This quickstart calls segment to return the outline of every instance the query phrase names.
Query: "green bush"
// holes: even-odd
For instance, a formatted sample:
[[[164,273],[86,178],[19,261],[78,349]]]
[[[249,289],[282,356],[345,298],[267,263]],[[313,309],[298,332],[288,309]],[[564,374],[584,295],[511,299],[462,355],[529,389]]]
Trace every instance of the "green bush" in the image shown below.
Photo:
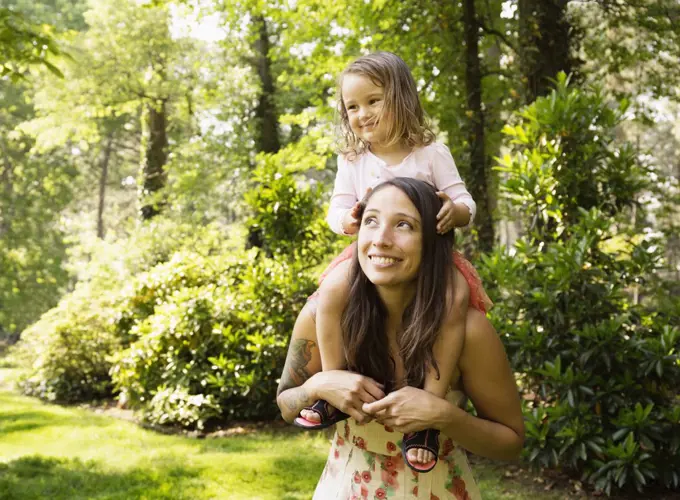
[[[512,139],[513,153],[504,157],[500,170],[506,174],[506,201],[527,230],[510,251],[499,249],[482,259],[480,271],[496,304],[490,315],[503,336],[526,401],[526,458],[536,466],[558,466],[580,473],[585,480],[609,495],[613,490],[634,487],[641,491],[652,482],[671,488],[680,488],[680,331],[657,296],[663,245],[631,224],[628,209],[637,203],[637,195],[644,186],[644,171],[627,145],[616,145],[613,134],[625,108],[612,108],[598,92],[569,88],[563,77],[552,94],[523,110],[517,125],[506,130]],[[631,291],[640,290],[646,301],[637,304]]]
[[[11,355],[24,366],[29,368],[28,372],[19,382],[24,393],[52,401],[69,402],[91,401],[111,397],[112,386],[109,372],[111,363],[108,357],[121,347],[113,327],[114,308],[109,300],[115,297],[110,287],[97,289],[89,283],[84,283],[68,296],[64,297],[56,307],[43,315],[40,320],[23,332],[21,341]]]
[[[231,247],[225,244],[223,232],[211,226],[199,230],[159,218],[154,223],[141,227],[127,239],[112,243],[99,241],[90,248],[79,248],[83,255],[75,253],[74,266],[78,267],[80,281],[74,291],[64,297],[57,306],[43,315],[40,320],[22,332],[21,340],[12,353],[12,359],[28,370],[20,385],[25,393],[46,399],[67,402],[79,402],[113,397],[113,387],[110,372],[113,365],[110,357],[130,343],[129,331],[134,322],[134,314],[144,317],[154,310],[150,304],[136,308],[130,297],[129,286],[135,281],[133,276],[139,275],[149,289],[154,287],[153,276],[144,272],[151,267],[172,269],[167,278],[168,283],[157,283],[160,290],[177,288],[177,283],[199,281],[208,272],[195,265],[174,269],[173,253],[184,247],[208,253]],[[161,301],[162,295],[157,296],[144,288],[148,301]],[[137,294],[132,299],[141,300]]]
[[[117,323],[118,332],[130,345],[115,357],[114,382],[122,397],[151,422],[201,428],[210,420],[271,418],[278,414],[275,399],[278,378],[284,362],[288,340],[298,313],[315,286],[312,276],[333,245],[330,231],[324,226],[321,188],[301,174],[314,166],[325,166],[325,152],[310,151],[306,143],[291,145],[274,155],[260,155],[251,180],[254,186],[245,198],[251,209],[250,227],[260,233],[262,253],[257,249],[207,257],[185,252],[137,277],[127,292]]]
[[[276,415],[275,396],[278,376],[284,360],[288,339],[296,317],[314,286],[312,279],[291,266],[262,257],[251,251],[221,274],[229,284],[210,283],[168,290],[165,301],[155,307],[154,312],[131,329],[131,337],[138,339],[116,356],[113,377],[121,396],[151,422],[202,428],[209,419],[258,419],[271,418]],[[244,271],[247,261],[252,266]]]
[[[246,224],[257,236],[260,246],[269,255],[279,259],[302,258],[311,266],[319,265],[329,253],[339,250],[341,242],[329,229],[324,219],[327,186],[314,179],[313,170],[325,169],[330,151],[328,140],[308,139],[290,144],[275,154],[261,154],[251,177],[252,188],[244,195],[251,214]]]
[[[44,397],[75,401],[114,395],[139,411],[142,417],[155,424],[200,428],[213,421],[274,418],[278,413],[275,400],[278,379],[285,360],[286,350],[296,317],[316,285],[314,277],[320,265],[334,247],[335,239],[324,225],[321,187],[301,174],[314,165],[322,169],[327,153],[310,151],[310,143],[289,146],[276,155],[260,155],[252,180],[256,184],[248,196],[253,225],[263,234],[263,249],[244,250],[244,237],[225,242],[217,225],[199,228],[160,216],[142,226],[127,238],[114,243],[96,242],[93,249],[82,248],[81,261],[91,260],[79,270],[82,294],[72,295],[25,334],[24,352],[33,369],[24,385],[27,391]]]

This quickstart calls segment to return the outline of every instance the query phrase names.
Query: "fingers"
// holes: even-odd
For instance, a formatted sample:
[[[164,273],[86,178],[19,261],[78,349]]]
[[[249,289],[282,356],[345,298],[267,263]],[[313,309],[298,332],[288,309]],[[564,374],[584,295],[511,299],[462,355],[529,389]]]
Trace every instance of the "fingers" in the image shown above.
[[[453,220],[453,216],[449,213],[438,222],[437,227],[437,231],[439,234],[443,234],[449,231],[454,228]]]
[[[392,403],[392,399],[390,395],[388,395],[374,402],[370,403],[365,403],[362,407],[363,411],[369,414],[374,415],[381,411],[386,410],[390,407]]]
[[[342,411],[359,422],[363,422],[367,417],[367,415],[353,406],[351,406]]]
[[[371,398],[363,401],[367,403],[371,403],[377,400],[382,400],[385,396],[380,384],[375,383],[369,383],[364,386],[364,390]]]

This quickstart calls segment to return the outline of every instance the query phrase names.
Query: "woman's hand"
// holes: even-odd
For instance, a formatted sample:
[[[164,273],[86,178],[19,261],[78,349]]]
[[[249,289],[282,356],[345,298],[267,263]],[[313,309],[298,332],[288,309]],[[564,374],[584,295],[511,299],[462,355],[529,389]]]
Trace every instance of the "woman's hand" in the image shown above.
[[[451,406],[449,402],[423,390],[407,386],[391,393],[376,402],[364,404],[362,410],[367,414],[371,415],[379,422],[392,428],[398,432],[406,433],[418,431],[430,428],[440,428],[447,419],[447,410]]]
[[[360,423],[366,423],[371,420],[371,416],[362,410],[362,406],[367,403],[373,403],[385,397],[383,390],[383,385],[370,378],[356,373],[340,370],[334,370],[317,373],[304,384],[318,399],[323,399],[338,409],[349,415]]]

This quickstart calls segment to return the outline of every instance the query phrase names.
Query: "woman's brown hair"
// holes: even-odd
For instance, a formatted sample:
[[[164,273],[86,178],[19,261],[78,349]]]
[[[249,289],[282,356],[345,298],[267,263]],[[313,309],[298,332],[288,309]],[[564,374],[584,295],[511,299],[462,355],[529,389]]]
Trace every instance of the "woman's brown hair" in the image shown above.
[[[352,160],[367,150],[369,144],[356,136],[350,127],[348,115],[342,95],[342,84],[344,76],[350,74],[365,76],[384,90],[384,103],[378,121],[390,117],[387,130],[387,145],[393,145],[399,142],[410,148],[426,146],[435,141],[435,135],[430,126],[420,102],[415,81],[406,63],[398,56],[389,52],[376,52],[359,58],[349,64],[339,77],[338,86],[341,146],[340,153]]]
[[[441,200],[437,197],[435,188],[425,182],[411,178],[398,177],[380,184],[372,191],[371,196],[382,189],[392,186],[402,191],[415,206],[421,216],[422,246],[422,257],[415,284],[416,290],[414,299],[404,312],[402,328],[397,334],[397,342],[400,356],[404,363],[407,385],[422,388],[428,368],[432,367],[440,374],[433,354],[433,347],[448,309],[447,291],[449,284],[453,284],[453,230],[441,236],[436,230],[436,216],[441,206]],[[387,311],[374,284],[370,282],[360,266],[356,251],[352,266],[349,299],[342,316],[343,341],[348,368],[385,384],[387,391],[396,388],[394,361],[390,355],[386,329]],[[362,203],[361,218],[370,196]]]

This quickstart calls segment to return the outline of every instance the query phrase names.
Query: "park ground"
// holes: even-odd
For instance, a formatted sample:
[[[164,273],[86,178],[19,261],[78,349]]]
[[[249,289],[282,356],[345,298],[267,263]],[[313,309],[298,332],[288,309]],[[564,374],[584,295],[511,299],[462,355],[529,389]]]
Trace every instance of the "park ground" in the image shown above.
[[[11,382],[15,375],[14,370],[0,367],[0,498],[5,500],[148,499],[247,499],[278,500],[309,499],[323,467],[329,444],[328,435],[321,433],[302,433],[280,424],[234,426],[208,435],[162,433],[144,428],[128,418],[131,414],[114,409],[60,406],[20,395],[12,390]],[[534,474],[519,466],[494,463],[472,457],[473,467],[485,500],[498,500],[590,498],[579,490],[577,482],[560,475]]]

